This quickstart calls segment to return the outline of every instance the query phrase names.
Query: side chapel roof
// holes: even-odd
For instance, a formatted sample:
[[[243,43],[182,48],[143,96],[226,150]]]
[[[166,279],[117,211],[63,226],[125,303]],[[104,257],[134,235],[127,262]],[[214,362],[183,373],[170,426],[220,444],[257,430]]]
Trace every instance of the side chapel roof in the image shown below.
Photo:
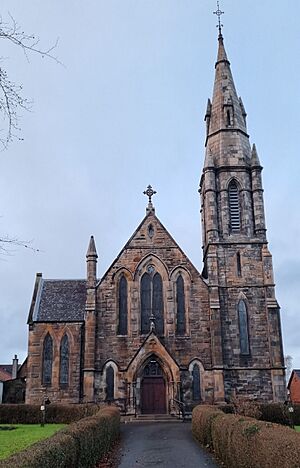
[[[63,280],[43,279],[38,273],[34,290],[33,297],[28,319],[28,323],[33,322],[74,322],[83,321],[84,317],[86,297],[86,280]]]

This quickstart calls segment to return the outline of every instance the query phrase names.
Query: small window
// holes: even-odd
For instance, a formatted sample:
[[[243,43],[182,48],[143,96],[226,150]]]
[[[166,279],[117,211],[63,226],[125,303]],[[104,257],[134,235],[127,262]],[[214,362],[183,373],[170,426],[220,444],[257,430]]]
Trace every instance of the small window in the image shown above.
[[[231,124],[231,119],[230,110],[227,110],[226,117],[227,115],[227,126],[230,126]]]
[[[151,240],[153,238],[154,234],[154,228],[152,224],[151,223],[148,227],[148,234]]]
[[[112,401],[114,398],[114,384],[115,386],[114,377],[114,370],[112,366],[111,365],[107,367],[106,372],[106,396],[108,401]]]
[[[244,300],[240,300],[238,304],[238,317],[239,323],[240,345],[240,350],[242,355],[249,355],[250,353],[249,339],[248,326],[248,317],[246,305]]]
[[[231,232],[235,233],[240,231],[240,209],[239,192],[237,184],[234,180],[232,180],[229,185],[228,191],[229,203],[230,228]]]
[[[193,367],[192,376],[192,388],[193,400],[196,401],[200,401],[201,399],[201,394],[200,375],[200,370],[198,365],[196,363]]]
[[[43,351],[42,372],[42,381],[43,385],[51,386],[52,378],[53,353],[53,341],[49,333],[45,337],[43,345]]]
[[[237,263],[237,276],[240,277],[242,276],[241,263],[241,259],[240,252],[238,252],[236,257]]]

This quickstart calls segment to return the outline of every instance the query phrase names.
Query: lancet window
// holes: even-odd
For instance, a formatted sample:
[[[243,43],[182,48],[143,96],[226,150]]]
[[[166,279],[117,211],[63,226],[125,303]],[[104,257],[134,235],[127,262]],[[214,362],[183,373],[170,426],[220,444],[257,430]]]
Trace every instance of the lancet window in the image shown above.
[[[246,305],[244,300],[240,300],[238,304],[238,316],[239,324],[240,346],[240,350],[242,355],[248,355],[250,352],[249,340],[248,325],[248,317]]]
[[[52,381],[52,376],[53,354],[53,341],[49,333],[48,333],[44,339],[43,348],[42,372],[42,383],[45,385],[50,386]]]
[[[202,400],[201,399],[201,393],[200,374],[200,370],[198,364],[194,364],[192,372],[192,390],[193,400],[198,401]]]
[[[107,400],[111,400],[110,401],[114,399],[114,388],[115,384],[114,371],[113,367],[111,365],[107,367],[106,372],[106,394]]]
[[[176,329],[176,333],[179,335],[184,335],[186,331],[186,319],[185,304],[185,300],[184,281],[182,275],[179,275],[176,281],[176,298],[177,312]]]
[[[119,282],[119,313],[118,334],[121,335],[127,335],[128,329],[127,330],[128,324],[128,285],[126,277],[122,275]]]
[[[59,378],[60,386],[68,386],[69,382],[69,342],[68,337],[65,333],[61,341],[60,348],[60,371]]]

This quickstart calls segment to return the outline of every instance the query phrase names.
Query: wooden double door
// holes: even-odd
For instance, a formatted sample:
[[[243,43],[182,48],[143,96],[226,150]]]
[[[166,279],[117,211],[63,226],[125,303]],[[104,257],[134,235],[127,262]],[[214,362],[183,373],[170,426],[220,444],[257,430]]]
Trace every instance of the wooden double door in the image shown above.
[[[166,387],[165,382],[163,377],[144,377],[142,381],[141,388],[141,410],[143,414],[166,414]]]
[[[163,370],[161,366],[157,360],[155,355],[152,355],[143,370],[141,385],[141,409],[142,413],[147,414],[166,414],[166,387]]]

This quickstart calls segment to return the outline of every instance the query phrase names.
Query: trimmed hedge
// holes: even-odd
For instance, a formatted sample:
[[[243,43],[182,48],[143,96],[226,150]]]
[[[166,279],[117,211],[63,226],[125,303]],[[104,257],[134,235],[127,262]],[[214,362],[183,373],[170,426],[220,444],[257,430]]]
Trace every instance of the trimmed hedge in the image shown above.
[[[205,411],[202,410],[203,406],[200,405],[195,407],[192,413],[192,432],[195,438],[203,445],[207,447],[213,446],[212,445],[211,428],[212,422],[215,418],[221,416],[222,412],[217,409],[216,407],[212,406],[205,406]]]
[[[210,441],[210,446],[214,451],[217,456],[227,467],[244,468],[267,468],[277,466],[283,468],[299,468],[300,464],[300,434],[296,433],[294,430],[284,426],[237,415],[229,414],[225,414],[221,411],[217,410],[213,413],[211,407],[201,406],[197,406],[193,412],[193,418],[192,425],[194,437],[201,443]],[[200,429],[197,427],[204,422],[204,428]],[[204,432],[206,437],[201,437]]]
[[[101,405],[91,404],[76,404],[72,405],[57,404],[46,405],[46,423],[70,423],[95,414],[99,411]],[[40,405],[16,404],[0,404],[0,424],[40,424],[42,415],[41,414]]]
[[[11,466],[15,468],[75,468],[94,467],[95,465],[110,448],[112,444],[119,436],[120,420],[120,416],[118,408],[110,406],[111,407],[104,407],[93,416],[88,417],[72,424],[68,427],[59,431],[51,437],[35,444],[24,450],[10,457],[0,461],[0,468]]]
[[[258,407],[261,413],[260,420],[265,421],[271,422],[284,425],[290,425],[290,416],[287,405],[280,403],[258,403]],[[292,415],[292,420],[295,425],[300,425],[300,404],[293,404],[294,412]],[[230,404],[217,406],[221,410],[226,414],[231,414],[235,413],[234,405]]]

